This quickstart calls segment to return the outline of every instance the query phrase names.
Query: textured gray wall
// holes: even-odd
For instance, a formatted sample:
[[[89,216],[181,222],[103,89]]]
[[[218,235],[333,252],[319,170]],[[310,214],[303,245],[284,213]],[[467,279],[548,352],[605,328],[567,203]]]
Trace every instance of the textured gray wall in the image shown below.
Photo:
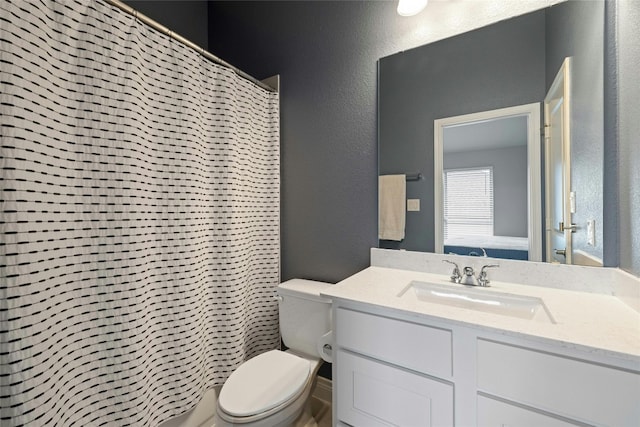
[[[208,2],[205,0],[122,0],[126,4],[166,27],[170,30],[182,36],[201,47],[208,50]]]
[[[537,11],[483,28],[380,59],[379,114],[380,174],[423,172],[425,180],[407,183],[407,198],[421,198],[421,211],[407,216],[405,239],[401,242],[380,241],[382,247],[434,252],[434,202],[433,159],[434,121],[435,119],[543,101],[545,94],[545,11]]]
[[[640,2],[636,0],[619,0],[618,5],[618,27],[619,43],[618,47],[619,67],[618,81],[619,87],[619,154],[620,240],[620,267],[640,277],[640,101],[640,85],[639,81],[640,59]]]
[[[528,233],[527,184],[527,147],[523,146],[494,149],[446,153],[443,160],[444,168],[464,168],[493,166],[494,196],[494,234],[498,236],[504,236],[527,237]],[[409,216],[414,212],[408,212]]]
[[[572,80],[571,175],[571,189],[576,192],[577,209],[571,220],[580,227],[573,235],[573,249],[582,251],[601,259],[603,258],[603,193],[604,113],[603,109],[604,37],[604,3],[593,1],[573,1],[554,6],[547,10],[546,32],[546,59],[547,89],[551,85],[565,57],[573,56]],[[594,219],[596,226],[596,246],[587,245],[586,221]]]

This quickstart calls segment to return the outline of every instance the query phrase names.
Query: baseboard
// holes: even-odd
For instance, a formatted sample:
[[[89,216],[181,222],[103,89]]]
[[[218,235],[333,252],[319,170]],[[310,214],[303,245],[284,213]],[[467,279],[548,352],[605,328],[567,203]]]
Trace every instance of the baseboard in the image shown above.
[[[318,375],[317,379],[316,386],[312,395],[316,398],[324,401],[330,403],[332,402],[332,381]]]

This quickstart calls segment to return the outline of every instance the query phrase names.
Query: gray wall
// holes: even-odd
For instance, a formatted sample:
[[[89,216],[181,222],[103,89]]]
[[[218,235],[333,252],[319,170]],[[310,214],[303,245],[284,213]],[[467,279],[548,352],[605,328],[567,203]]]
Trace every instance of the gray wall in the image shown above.
[[[593,107],[603,105],[604,41],[604,3],[593,1],[573,1],[552,7],[547,11],[546,30],[546,62],[547,90],[552,83],[565,57],[573,56],[571,103],[572,113],[571,142],[571,189],[576,192],[576,211],[571,220],[580,227],[572,236],[573,248],[603,259],[603,154],[604,118],[603,109]],[[587,245],[586,221],[594,219],[596,224],[596,246]]]
[[[205,0],[122,0],[126,4],[166,27],[170,30],[182,36],[201,47],[208,50],[208,2]]]
[[[424,181],[407,183],[407,198],[421,198],[421,211],[407,215],[405,239],[401,242],[380,241],[381,247],[427,251],[434,252],[434,198],[433,164],[434,120],[441,118],[543,101],[545,94],[545,11],[538,11],[457,36],[380,59],[379,114],[380,174],[424,172]],[[525,220],[527,203],[525,197]]]
[[[445,169],[452,168],[493,167],[494,197],[494,235],[501,236],[527,237],[528,233],[527,186],[527,147],[523,146],[494,149],[445,153],[443,161]],[[414,212],[408,212],[409,216]]]
[[[619,162],[620,230],[620,267],[640,277],[640,101],[640,84],[639,80],[640,60],[640,2],[636,0],[620,0],[618,4],[618,39],[619,72],[618,76],[619,92]]]

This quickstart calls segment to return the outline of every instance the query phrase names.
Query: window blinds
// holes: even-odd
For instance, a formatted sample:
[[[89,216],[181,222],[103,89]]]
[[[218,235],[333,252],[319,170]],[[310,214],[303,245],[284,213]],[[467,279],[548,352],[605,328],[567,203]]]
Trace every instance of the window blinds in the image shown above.
[[[476,235],[493,236],[494,204],[493,199],[493,171],[491,167],[463,169],[449,169],[444,171],[444,235],[445,239],[456,236]]]

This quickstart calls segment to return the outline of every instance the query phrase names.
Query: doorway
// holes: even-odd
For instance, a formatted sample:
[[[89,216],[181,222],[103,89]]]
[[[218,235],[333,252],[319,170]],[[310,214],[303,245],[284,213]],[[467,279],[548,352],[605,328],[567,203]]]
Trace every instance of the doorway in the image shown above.
[[[540,103],[529,104],[434,120],[434,195],[435,209],[434,213],[435,223],[434,237],[435,241],[435,252],[440,253],[445,253],[445,223],[450,220],[445,213],[445,204],[447,197],[445,193],[445,153],[448,149],[447,135],[467,127],[475,129],[469,134],[474,134],[473,141],[478,141],[479,132],[474,131],[478,129],[495,127],[501,122],[515,123],[519,121],[524,123],[522,130],[525,146],[526,158],[523,168],[526,172],[522,189],[523,197],[523,212],[521,216],[526,216],[525,247],[526,259],[534,261],[542,261],[542,216],[540,134]],[[490,241],[501,241],[501,246],[505,245],[504,241],[513,241],[507,236],[492,235]],[[513,251],[509,249],[504,258],[521,259],[512,257]],[[498,132],[503,134],[504,130],[494,131],[494,139],[498,139]],[[468,202],[469,207],[478,202],[470,198]],[[484,249],[486,245],[472,245]],[[500,210],[498,214],[503,213],[501,207],[493,207]]]

